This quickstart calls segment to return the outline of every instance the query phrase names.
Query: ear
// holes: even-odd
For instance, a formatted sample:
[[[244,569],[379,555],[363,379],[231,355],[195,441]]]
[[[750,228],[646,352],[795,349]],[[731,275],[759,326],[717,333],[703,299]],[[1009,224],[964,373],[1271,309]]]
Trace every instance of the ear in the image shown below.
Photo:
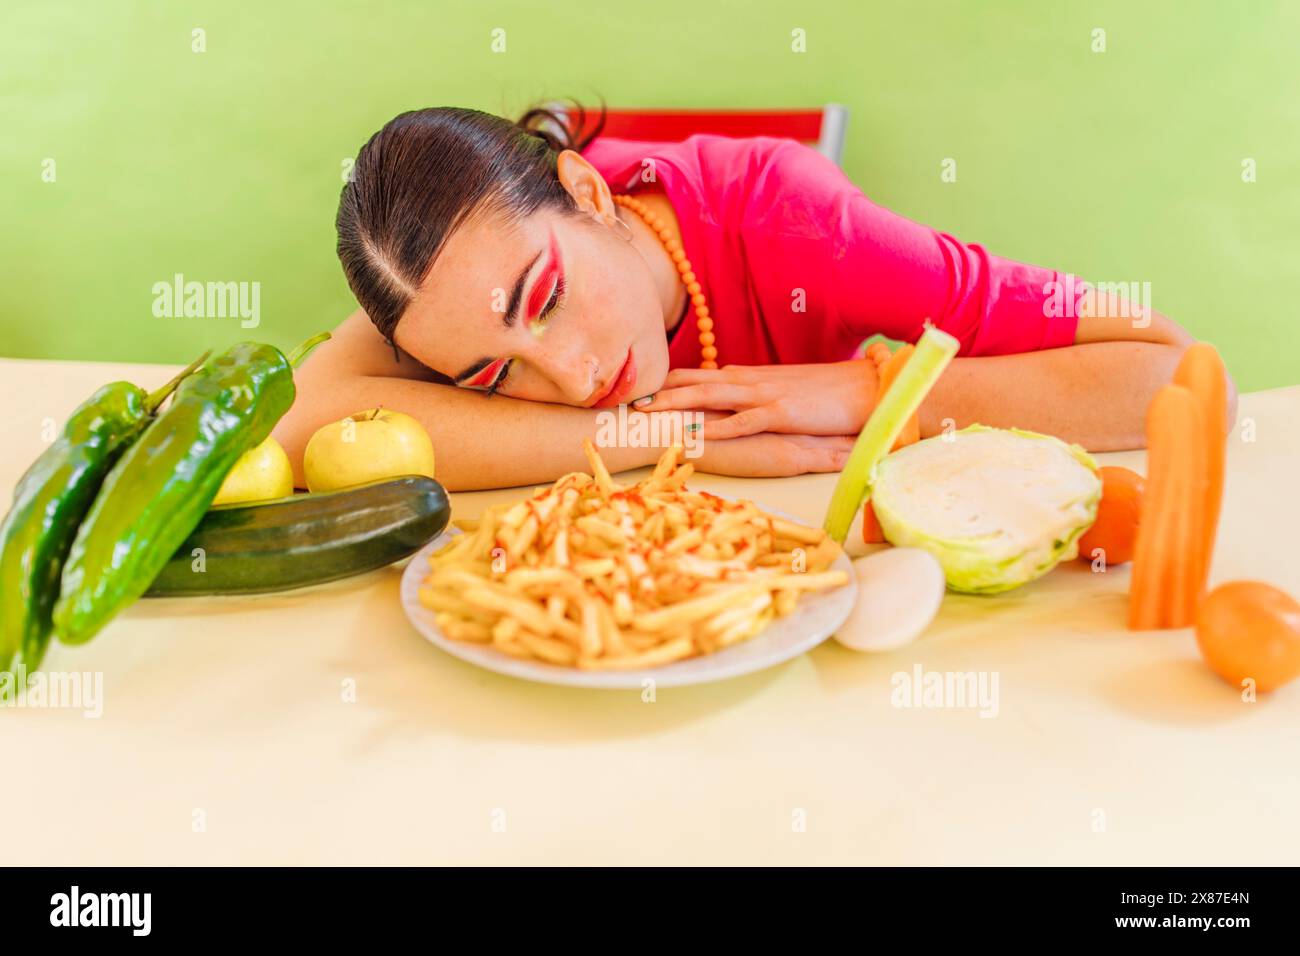
[[[608,185],[594,166],[574,150],[563,150],[557,158],[557,174],[561,184],[573,199],[579,210],[603,219],[614,214],[615,207]]]

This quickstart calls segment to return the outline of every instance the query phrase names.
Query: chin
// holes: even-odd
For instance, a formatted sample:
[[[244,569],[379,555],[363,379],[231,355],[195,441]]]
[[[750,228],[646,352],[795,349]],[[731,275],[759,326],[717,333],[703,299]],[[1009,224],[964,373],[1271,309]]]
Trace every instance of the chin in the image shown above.
[[[659,390],[665,382],[669,369],[669,360],[666,343],[662,343],[657,349],[646,349],[644,354],[637,355],[637,361],[640,367],[637,384],[638,397],[651,395]]]

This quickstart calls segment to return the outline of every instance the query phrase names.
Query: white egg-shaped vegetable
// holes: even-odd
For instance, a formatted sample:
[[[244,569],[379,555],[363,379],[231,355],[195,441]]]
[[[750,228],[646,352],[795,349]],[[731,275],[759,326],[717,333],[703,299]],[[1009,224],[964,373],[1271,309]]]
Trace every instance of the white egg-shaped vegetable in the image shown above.
[[[853,561],[858,587],[856,603],[852,612],[835,636],[840,643],[854,650],[875,652],[892,650],[916,639],[929,625],[937,613],[945,592],[945,576],[939,561],[930,553],[920,548],[887,548]]]

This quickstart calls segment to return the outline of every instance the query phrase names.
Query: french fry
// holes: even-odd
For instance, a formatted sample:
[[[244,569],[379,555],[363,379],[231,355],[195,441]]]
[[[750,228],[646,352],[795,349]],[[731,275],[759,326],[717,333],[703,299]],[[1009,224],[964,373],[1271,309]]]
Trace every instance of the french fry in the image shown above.
[[[776,615],[783,617],[788,615],[793,612],[798,598],[798,592],[791,589],[779,589],[774,592],[774,607]]]
[[[573,565],[573,572],[580,577],[591,579],[604,577],[612,573],[617,565],[613,558],[600,558],[593,560],[578,562]]]
[[[495,644],[512,642],[522,629],[517,619],[510,617],[501,617],[492,630],[492,637]]]
[[[443,591],[425,587],[420,594],[421,602],[434,611],[472,620],[477,620],[483,623],[491,623],[496,615],[492,612],[477,607],[465,601],[458,595],[448,591]]]
[[[627,590],[621,589],[615,592],[613,604],[613,614],[616,624],[620,627],[626,627],[631,624],[635,612],[630,595]]]
[[[748,586],[738,586],[688,601],[682,602],[660,610],[640,615],[634,619],[633,625],[640,630],[651,631],[666,630],[680,625],[692,623],[726,607],[730,603],[748,595],[752,591]]]
[[[555,585],[563,585],[571,583],[577,583],[577,576],[571,571],[560,568],[517,568],[506,572],[502,583],[513,589],[521,590],[536,586]]]
[[[514,546],[511,550],[511,554],[522,557],[532,544],[537,534],[539,523],[537,515],[533,514],[526,518],[514,540]]]
[[[799,525],[781,518],[771,518],[771,526],[773,533],[777,536],[805,544],[819,544],[826,536],[825,530],[818,528],[812,528]]]
[[[540,659],[549,663],[561,665],[574,665],[577,660],[577,653],[574,647],[560,641],[532,634],[527,631],[521,631],[519,635],[519,642]]]
[[[587,515],[576,520],[574,525],[587,533],[616,546],[624,544],[627,537],[621,528],[617,525],[593,515]]]
[[[771,617],[771,612],[765,611],[757,615],[735,621],[724,631],[718,635],[717,639],[719,647],[726,647],[751,637],[764,627]]]
[[[688,638],[680,638],[660,644],[651,650],[617,656],[585,660],[579,659],[578,664],[579,668],[591,670],[636,669],[658,666],[688,657],[694,649],[692,641]]]
[[[449,613],[442,613],[435,616],[436,623],[446,634],[454,639],[468,642],[485,643],[492,639],[491,629],[484,623],[477,621],[463,619]]]
[[[601,632],[601,639],[608,657],[620,657],[629,653],[627,646],[623,641],[622,634],[615,618],[609,601],[600,601],[595,604]]]
[[[595,447],[589,439],[584,439],[583,448],[585,454],[592,469],[592,475],[603,497],[608,498],[616,489],[609,472]]]
[[[501,642],[494,641],[493,647],[512,657],[526,660],[533,659],[533,654],[519,639],[513,639],[512,640]]]
[[[665,546],[665,551],[669,554],[681,554],[695,547],[702,545],[704,541],[703,531],[699,529],[694,529],[679,535],[672,541]]]
[[[581,606],[581,629],[579,643],[580,658],[589,659],[598,657],[603,652],[603,642],[601,636],[599,618],[596,602],[592,599],[586,599]]]
[[[663,481],[663,487],[667,490],[680,489],[694,471],[694,466],[690,463],[686,463],[678,468],[667,478]]]
[[[704,633],[717,635],[724,634],[739,621],[751,622],[766,608],[772,604],[771,592],[764,591],[759,593],[752,598],[722,611],[705,621],[701,628]]]
[[[750,501],[731,501],[685,488],[694,466],[683,462],[680,446],[665,450],[650,476],[627,488],[616,484],[590,441],[583,444],[592,473],[574,472],[516,502],[490,507],[479,518],[459,523],[463,531],[429,559],[430,575],[418,594],[448,638],[486,644],[517,658],[593,670],[649,668],[724,649],[761,631],[775,617],[793,613],[803,593],[840,586],[848,579],[843,572],[828,570],[841,551],[825,532],[767,514]]]
[[[537,606],[523,599],[504,596],[486,588],[475,588],[465,592],[465,600],[480,607],[499,612],[517,619],[522,625],[531,629],[544,636],[548,636],[554,632],[554,622]]]
[[[785,574],[755,579],[771,589],[804,590],[816,590],[839,586],[847,583],[848,577],[846,572],[836,570],[817,573],[807,573]]]

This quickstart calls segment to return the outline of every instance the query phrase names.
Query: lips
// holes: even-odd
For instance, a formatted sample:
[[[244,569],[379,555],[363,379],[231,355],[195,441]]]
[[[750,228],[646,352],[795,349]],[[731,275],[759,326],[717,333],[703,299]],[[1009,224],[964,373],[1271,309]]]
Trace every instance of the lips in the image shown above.
[[[631,349],[629,349],[625,362],[607,384],[604,391],[590,407],[597,408],[608,408],[615,407],[627,401],[632,396],[637,377],[635,362]]]

